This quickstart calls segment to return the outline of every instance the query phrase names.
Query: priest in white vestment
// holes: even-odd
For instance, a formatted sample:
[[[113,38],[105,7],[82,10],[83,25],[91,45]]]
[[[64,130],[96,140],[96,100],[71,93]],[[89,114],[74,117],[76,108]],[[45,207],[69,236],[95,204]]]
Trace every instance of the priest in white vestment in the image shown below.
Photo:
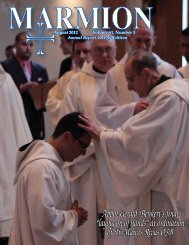
[[[71,113],[62,118],[57,125],[53,134],[47,141],[37,140],[23,146],[19,150],[17,156],[16,171],[17,171],[14,183],[17,185],[15,210],[14,215],[9,245],[56,245],[60,244],[69,245],[78,245],[77,234],[77,226],[83,224],[87,219],[88,213],[82,208],[78,206],[77,199],[73,202],[71,198],[70,186],[64,174],[63,167],[65,161],[72,161],[81,154],[85,155],[87,147],[90,145],[91,139],[90,135],[84,130],[78,127],[78,123],[81,122],[79,118],[80,113]]]
[[[141,100],[138,96],[135,91],[129,91],[127,87],[128,81],[126,80],[124,71],[125,63],[128,58],[128,53],[126,53],[122,60],[116,64],[113,68],[109,70],[106,76],[106,81],[97,99],[95,111],[98,120],[103,123],[105,127],[114,128],[120,127],[124,122],[135,114],[144,109],[148,100],[143,99],[142,102],[144,103],[138,103],[138,105],[135,103]],[[128,37],[128,40],[132,51],[138,50],[151,51],[155,43],[155,37],[153,28],[149,29],[144,23],[139,21],[139,29],[136,29],[134,34]],[[157,61],[158,67],[158,71],[163,74],[167,76],[172,78],[176,77],[177,78],[181,77],[174,66],[162,60],[157,54],[153,53],[153,54]],[[112,93],[112,91],[116,91],[116,93]]]
[[[80,157],[70,164],[65,165],[64,169],[67,177],[71,185],[71,190],[73,191],[73,195],[89,213],[89,219],[83,226],[78,229],[78,236],[80,244],[85,245],[96,245],[102,244],[101,234],[97,225],[98,213],[102,213],[106,205],[106,201],[99,172],[97,167],[93,144],[91,144],[85,156]],[[94,40],[92,43],[92,48],[91,52],[93,61],[89,64],[85,62],[80,72],[73,76],[68,85],[66,91],[60,110],[60,117],[68,112],[77,111],[84,113],[95,119],[94,110],[94,106],[97,96],[103,85],[106,73],[113,65],[115,61],[116,50],[115,41],[113,40]]]
[[[188,149],[189,141],[189,80],[179,79],[171,79],[164,75],[158,73],[156,60],[152,54],[147,52],[137,52],[129,57],[127,61],[125,70],[128,83],[128,90],[132,89],[138,93],[140,97],[150,96],[150,104],[148,108],[142,112],[134,116],[123,124],[121,130],[108,132],[102,131],[101,133],[94,128],[88,119],[84,119],[86,124],[88,120],[88,130],[94,138],[101,142],[96,144],[99,167],[107,197],[111,197],[112,193],[116,193],[119,198],[125,207],[125,212],[129,204],[138,199],[149,194],[151,200],[147,207],[142,210],[135,210],[136,217],[130,219],[130,230],[120,226],[120,236],[129,236],[132,244],[147,245],[146,241],[143,243],[141,239],[146,238],[150,244],[155,245],[189,245],[189,153]],[[143,221],[141,226],[133,222],[142,217]],[[113,228],[112,235],[115,235],[116,229]],[[151,204],[151,211],[147,212],[149,208]]]
[[[60,106],[62,102],[65,92],[65,90],[71,78],[75,73],[79,72],[83,65],[85,61],[89,63],[91,60],[91,42],[83,39],[79,40],[75,40],[73,44],[73,51],[74,61],[76,66],[74,70],[66,72],[66,73],[57,80],[57,84],[51,88],[48,94],[47,100],[46,103],[46,108],[53,125],[55,125],[58,123]]]
[[[125,77],[124,66],[125,68],[125,63],[128,58],[128,53],[126,53],[122,60],[118,63],[111,69],[107,73],[104,85],[101,90],[99,94],[96,102],[95,111],[97,119],[106,127],[114,129],[120,127],[123,123],[134,115],[147,108],[149,102],[149,98],[140,98],[135,91],[131,91],[127,89],[128,83]],[[135,30],[135,34],[131,35],[129,38],[129,42],[132,51],[137,50],[142,50],[151,51],[155,43],[155,37],[153,29],[149,29],[141,22],[139,22],[139,29]],[[169,77],[180,77],[174,66],[162,60],[157,54],[153,53],[153,54],[156,59],[160,73],[167,75]],[[122,209],[121,205],[117,202],[115,197],[112,196],[110,201],[111,203],[107,203],[107,208],[117,208]],[[114,241],[113,239],[105,241],[105,245],[111,245],[117,243],[114,238]],[[118,240],[122,239],[123,240],[121,245],[126,243],[122,237]],[[135,208],[132,205],[131,209]],[[142,203],[142,201],[139,202]]]
[[[13,213],[15,201],[15,189],[13,185],[13,181],[15,173],[16,161],[16,156],[17,148],[26,143],[30,142],[32,139],[31,133],[28,125],[26,119],[24,111],[23,104],[21,97],[10,75],[4,71],[0,64],[0,116],[1,120],[0,127],[0,186],[0,243],[3,238],[8,240],[10,232]]]

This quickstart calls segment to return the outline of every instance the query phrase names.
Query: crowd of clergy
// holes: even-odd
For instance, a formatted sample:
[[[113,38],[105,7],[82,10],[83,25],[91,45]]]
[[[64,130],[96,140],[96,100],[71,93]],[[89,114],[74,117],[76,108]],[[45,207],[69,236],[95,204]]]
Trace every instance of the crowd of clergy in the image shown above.
[[[182,53],[188,64],[178,69],[173,65],[165,61],[152,51],[156,41],[154,28],[149,29],[142,21],[133,35],[128,36],[129,49],[120,61],[116,61],[116,41],[112,38],[86,40],[79,38],[75,41],[69,40],[67,34],[60,36],[62,53],[70,56],[61,62],[59,77],[55,85],[49,90],[45,106],[55,130],[49,139],[45,139],[44,108],[36,108],[30,90],[48,81],[47,69],[32,61],[33,41],[26,42],[26,32],[17,33],[14,45],[6,49],[7,59],[0,64],[0,132],[1,136],[0,143],[0,245],[59,245],[160,245],[189,245],[189,116],[189,27],[182,31],[180,43]],[[111,35],[103,34],[104,38]]]

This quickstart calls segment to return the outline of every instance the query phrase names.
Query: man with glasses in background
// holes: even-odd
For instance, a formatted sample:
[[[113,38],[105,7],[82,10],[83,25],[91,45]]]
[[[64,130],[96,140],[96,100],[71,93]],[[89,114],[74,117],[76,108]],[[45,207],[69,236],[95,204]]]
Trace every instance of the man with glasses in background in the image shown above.
[[[157,61],[151,52],[140,51],[132,54],[128,58],[125,65],[125,72],[128,83],[128,90],[134,90],[141,97],[149,96],[151,101],[148,109],[134,116],[123,124],[120,130],[103,131],[99,128],[93,127],[93,123],[87,118],[82,119],[88,126],[80,126],[89,132],[93,138],[97,140],[96,148],[97,156],[100,172],[105,183],[104,187],[107,194],[107,198],[116,195],[119,200],[123,205],[123,209],[114,209],[120,215],[120,222],[111,229],[112,236],[107,244],[113,244],[168,245],[189,245],[189,163],[188,165],[189,154],[188,148],[189,142],[189,84],[187,79],[171,79],[158,71]],[[120,238],[125,236],[129,238],[128,243],[121,243]],[[136,208],[130,211],[128,208],[133,202],[137,204]],[[117,243],[112,243],[112,241],[117,235]],[[130,227],[120,224],[127,224],[130,220]],[[108,225],[105,230],[111,230]],[[111,222],[110,215],[107,222]]]
[[[126,52],[124,56],[119,63],[108,72],[106,77],[106,81],[102,90],[98,97],[96,106],[95,110],[97,118],[102,123],[107,127],[114,128],[120,127],[125,121],[134,115],[147,108],[148,104],[148,101],[140,98],[138,96],[134,91],[129,91],[127,87],[127,81],[125,77],[124,69],[125,63],[129,56],[129,52]],[[139,23],[139,28],[131,30],[133,33],[128,37],[128,41],[131,48],[131,52],[138,50],[151,52],[155,44],[156,38],[153,26],[149,29],[141,20]],[[169,77],[174,78],[181,78],[175,67],[169,63],[161,59],[157,54],[153,53],[153,54],[157,61],[158,67],[158,71],[163,74]],[[116,93],[112,93],[112,87],[116,87],[115,88]]]
[[[106,73],[110,68],[112,68],[115,62],[116,50],[115,40],[113,38],[105,40],[99,39],[95,35],[96,39],[91,40],[91,48],[92,62],[89,63],[85,62],[80,72],[74,75],[71,79],[67,87],[60,109],[59,117],[61,117],[69,112],[78,111],[86,114],[94,119],[95,119],[94,110],[94,105],[99,92],[103,86]],[[97,226],[97,218],[99,213],[103,212],[106,206],[106,201],[98,168],[97,167],[93,143],[91,144],[87,151],[85,156],[83,156],[64,166],[64,170],[70,183],[74,199],[77,199],[82,206],[89,212],[89,219],[78,231],[79,243],[83,245],[97,245],[103,244],[103,240]]]

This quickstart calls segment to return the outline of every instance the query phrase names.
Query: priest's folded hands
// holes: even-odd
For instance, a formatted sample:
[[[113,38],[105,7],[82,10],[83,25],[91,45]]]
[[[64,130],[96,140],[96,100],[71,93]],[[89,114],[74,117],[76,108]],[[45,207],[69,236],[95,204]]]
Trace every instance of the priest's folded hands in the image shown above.
[[[85,123],[85,125],[79,124],[78,125],[78,126],[87,131],[94,140],[99,141],[100,141],[100,135],[102,131],[102,130],[98,124],[85,115],[81,114],[83,115],[78,117]]]
[[[78,215],[78,226],[79,226],[85,223],[88,219],[88,211],[84,210],[83,208],[78,206],[78,202],[76,199],[72,204],[70,209],[72,209],[76,211]]]

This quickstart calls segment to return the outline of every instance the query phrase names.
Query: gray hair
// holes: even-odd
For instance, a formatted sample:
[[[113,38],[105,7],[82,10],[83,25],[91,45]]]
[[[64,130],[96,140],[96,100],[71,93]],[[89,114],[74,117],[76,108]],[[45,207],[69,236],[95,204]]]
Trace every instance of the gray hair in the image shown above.
[[[142,51],[138,51],[140,50],[136,51],[135,51],[130,54],[128,59],[127,60],[127,61],[131,59],[132,59],[132,66],[134,70],[137,74],[141,72],[144,68],[150,68],[152,70],[157,71],[157,63],[156,59],[153,54],[152,52]]]
[[[153,24],[151,22],[150,28],[149,28],[143,23],[142,22],[141,20],[139,23],[139,27],[137,28],[136,29],[133,23],[131,26],[131,31],[136,31],[141,29],[144,30],[149,31],[147,32],[151,33],[152,36],[155,36],[155,28]],[[142,24],[140,24],[141,22]]]

